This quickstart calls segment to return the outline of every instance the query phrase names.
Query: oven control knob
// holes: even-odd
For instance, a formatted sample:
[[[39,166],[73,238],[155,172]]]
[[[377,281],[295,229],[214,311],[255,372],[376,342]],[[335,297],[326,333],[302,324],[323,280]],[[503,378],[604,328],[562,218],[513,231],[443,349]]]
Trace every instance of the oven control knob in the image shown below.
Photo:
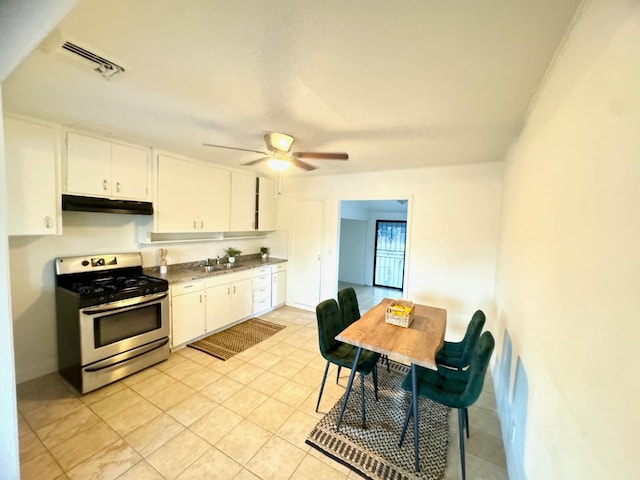
[[[99,302],[105,302],[106,300],[106,296],[100,296],[99,298]]]
[[[81,262],[82,266],[86,266],[85,267],[89,265],[91,263],[87,260],[84,260]]]

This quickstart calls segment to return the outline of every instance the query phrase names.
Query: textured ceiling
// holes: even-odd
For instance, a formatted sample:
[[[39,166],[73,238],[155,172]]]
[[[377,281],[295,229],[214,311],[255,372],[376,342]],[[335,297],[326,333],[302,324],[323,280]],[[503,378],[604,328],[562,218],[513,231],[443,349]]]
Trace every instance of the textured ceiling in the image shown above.
[[[411,0],[403,1],[211,0],[81,0],[57,27],[57,34],[126,67],[124,75],[107,81],[86,64],[68,59],[49,40],[32,52],[2,84],[5,109],[235,167],[260,155],[202,147],[203,142],[264,150],[263,133],[280,130],[296,137],[294,150],[349,152],[350,161],[308,161],[321,168],[311,173],[295,169],[292,174],[346,173],[502,160],[509,143],[519,134],[526,111],[581,0]]]

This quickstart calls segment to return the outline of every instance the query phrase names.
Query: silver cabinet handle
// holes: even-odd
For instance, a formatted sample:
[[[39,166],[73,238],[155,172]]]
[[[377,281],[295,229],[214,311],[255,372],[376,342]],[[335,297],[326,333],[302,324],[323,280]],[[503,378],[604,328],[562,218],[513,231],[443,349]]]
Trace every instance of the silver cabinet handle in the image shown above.
[[[227,294],[230,295],[231,294],[231,290],[229,286],[227,289]]]
[[[104,179],[103,182],[103,190],[108,190],[108,183],[106,179]]]
[[[119,192],[120,192],[120,182],[117,182],[116,185],[116,191]]]
[[[203,229],[204,225],[204,223],[202,219],[200,222],[200,228]]]
[[[51,220],[52,220],[50,216],[45,216],[44,220],[44,224],[45,228],[51,228]]]
[[[195,219],[193,222],[193,228],[196,229],[197,229],[197,223]]]
[[[235,295],[236,291],[236,287],[234,284],[233,288],[233,292]]]

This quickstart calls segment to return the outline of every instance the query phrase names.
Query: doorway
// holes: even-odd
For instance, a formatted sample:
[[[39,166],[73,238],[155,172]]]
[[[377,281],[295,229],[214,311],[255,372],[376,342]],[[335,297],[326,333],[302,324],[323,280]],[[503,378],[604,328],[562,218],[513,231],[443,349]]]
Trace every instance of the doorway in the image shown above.
[[[360,302],[361,292],[363,297],[380,298],[403,295],[403,277],[397,287],[392,290],[384,287],[374,286],[376,241],[376,221],[383,220],[394,222],[403,222],[405,226],[405,241],[407,236],[408,216],[408,201],[404,199],[399,200],[392,199],[388,200],[340,200],[339,218],[340,216],[338,255],[338,287],[351,286],[355,288]],[[404,261],[401,276],[405,269]]]
[[[406,244],[406,221],[399,221],[377,220],[376,225],[375,247],[374,252],[374,277],[373,282],[374,286],[393,288],[402,290],[403,286]]]

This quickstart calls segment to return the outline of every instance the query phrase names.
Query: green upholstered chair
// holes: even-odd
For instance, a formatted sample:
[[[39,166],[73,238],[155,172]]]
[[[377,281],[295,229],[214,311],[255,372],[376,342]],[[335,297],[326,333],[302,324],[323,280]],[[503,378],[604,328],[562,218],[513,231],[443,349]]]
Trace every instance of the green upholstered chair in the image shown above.
[[[461,370],[467,367],[469,364],[471,356],[480,336],[486,320],[486,316],[482,310],[477,310],[473,315],[463,338],[460,342],[444,342],[443,347],[437,352],[436,359],[436,363],[440,366]],[[468,410],[465,409],[465,427],[467,438],[470,436]]]
[[[332,362],[339,367],[352,368],[356,353],[357,347],[339,341],[334,338],[344,329],[342,318],[337,302],[333,299],[322,301],[316,308],[316,314],[318,326],[320,352],[327,361],[316,407],[316,413],[319,407],[329,367]],[[365,420],[364,378],[368,373],[373,373],[374,388],[376,401],[378,397],[377,372],[377,364],[380,354],[363,349],[360,356],[356,370],[361,376],[362,419],[364,428]]]
[[[356,292],[351,286],[338,291],[337,295],[339,307],[341,314],[344,327],[345,328],[361,318]],[[389,372],[389,363],[387,355],[382,355],[383,359],[386,360],[387,365],[387,369]],[[340,368],[338,368],[338,378],[340,373]]]
[[[480,337],[472,353],[467,370],[455,370],[444,368],[434,370],[418,367],[416,374],[418,394],[434,401],[458,410],[458,417],[460,452],[460,457],[462,472],[462,480],[466,479],[465,464],[464,437],[465,411],[477,400],[481,393],[486,372],[495,344],[492,334],[487,330]],[[412,405],[410,403],[400,440],[400,447],[404,440],[409,420],[413,412]],[[402,386],[405,390],[411,391],[411,374],[404,378]]]
[[[475,346],[479,338],[486,320],[485,313],[478,309],[473,315],[463,338],[460,342],[449,342],[445,341],[441,349],[437,352],[436,359],[437,364],[451,368],[462,369],[468,366],[472,354]]]

